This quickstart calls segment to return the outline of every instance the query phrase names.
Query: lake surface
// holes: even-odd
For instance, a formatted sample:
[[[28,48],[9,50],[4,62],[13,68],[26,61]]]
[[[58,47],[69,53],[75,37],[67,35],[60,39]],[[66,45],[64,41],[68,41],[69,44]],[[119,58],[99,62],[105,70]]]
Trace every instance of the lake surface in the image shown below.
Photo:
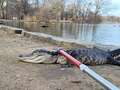
[[[103,23],[105,24],[90,25],[86,24],[82,25],[77,23],[52,23],[47,27],[43,28],[40,23],[30,22],[32,23],[23,22],[25,23],[19,23],[19,25],[15,23],[10,23],[12,24],[8,23],[8,24],[12,26],[15,26],[26,29],[26,30],[39,33],[43,33],[46,34],[54,36],[52,37],[63,38],[61,39],[66,40],[70,41],[69,40],[77,42],[80,42],[85,44],[89,44],[104,45],[115,46],[120,47],[120,24],[107,24]]]

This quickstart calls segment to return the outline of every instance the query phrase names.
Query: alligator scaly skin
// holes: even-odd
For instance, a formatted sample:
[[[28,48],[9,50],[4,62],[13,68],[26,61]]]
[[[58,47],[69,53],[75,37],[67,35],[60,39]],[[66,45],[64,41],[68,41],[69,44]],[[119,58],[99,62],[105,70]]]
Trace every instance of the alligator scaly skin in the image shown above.
[[[107,64],[111,62],[111,59],[113,59],[111,55],[110,56],[109,52],[101,50],[102,49],[92,48],[78,48],[80,49],[76,49],[66,50],[66,52],[78,60],[84,64],[93,65],[98,65]]]

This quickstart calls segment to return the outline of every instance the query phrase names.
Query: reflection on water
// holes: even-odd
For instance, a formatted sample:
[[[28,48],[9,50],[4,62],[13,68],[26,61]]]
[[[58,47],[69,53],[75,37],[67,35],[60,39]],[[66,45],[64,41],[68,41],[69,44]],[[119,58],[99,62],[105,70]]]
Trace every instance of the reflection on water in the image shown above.
[[[94,31],[93,29],[93,25],[85,25],[87,24],[82,25],[75,23],[55,23],[51,25],[49,26],[51,27],[45,28],[41,27],[39,23],[35,24],[33,24],[27,27],[27,26],[26,24],[24,28],[30,31],[44,33],[59,37],[61,37],[65,39],[74,40],[78,41],[78,42],[82,41],[83,42],[91,43],[93,39],[93,35]]]
[[[94,37],[94,42],[99,43],[106,45],[113,45],[120,46],[120,26],[118,23],[117,25],[113,24],[102,24],[98,26],[95,32]]]
[[[78,42],[82,42],[90,44],[91,43],[97,44],[108,45],[120,46],[120,25],[118,24],[103,24],[93,25],[87,24],[81,25],[77,23],[50,23],[49,27],[43,28],[40,23],[33,22],[29,23],[31,22],[18,23],[20,22],[13,22],[15,23],[11,22],[13,23],[8,23],[8,25],[14,26],[22,28],[26,28],[24,29],[34,32],[49,34],[55,36],[65,39],[72,40],[74,40]]]

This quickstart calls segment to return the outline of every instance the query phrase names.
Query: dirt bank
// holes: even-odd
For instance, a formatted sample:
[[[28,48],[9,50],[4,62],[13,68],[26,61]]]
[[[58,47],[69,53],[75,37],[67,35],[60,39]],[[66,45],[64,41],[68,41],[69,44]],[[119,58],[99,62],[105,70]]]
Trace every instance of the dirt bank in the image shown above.
[[[32,64],[28,63],[18,62],[16,57],[21,53],[23,53],[31,51],[31,50],[36,48],[43,47],[54,46],[48,43],[44,42],[42,42],[34,41],[29,38],[26,38],[19,35],[10,34],[4,31],[0,30],[0,90],[103,90],[103,88],[97,83],[95,81],[85,74],[81,72],[78,72],[79,70],[75,68],[67,68],[63,69],[60,65],[46,64]],[[120,87],[120,67],[116,66],[108,65],[102,65],[100,66],[95,66],[90,68],[92,68],[98,72],[98,73],[106,78],[112,82],[116,85]]]

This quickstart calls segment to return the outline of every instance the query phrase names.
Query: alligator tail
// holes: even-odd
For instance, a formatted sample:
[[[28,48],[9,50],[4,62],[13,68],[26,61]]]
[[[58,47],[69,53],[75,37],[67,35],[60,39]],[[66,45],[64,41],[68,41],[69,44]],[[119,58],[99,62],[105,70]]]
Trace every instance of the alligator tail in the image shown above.
[[[120,49],[118,49],[108,52],[110,53],[112,57],[116,57],[116,56],[120,55]]]
[[[114,65],[120,66],[120,61],[118,60],[113,60],[112,59],[111,64]]]

